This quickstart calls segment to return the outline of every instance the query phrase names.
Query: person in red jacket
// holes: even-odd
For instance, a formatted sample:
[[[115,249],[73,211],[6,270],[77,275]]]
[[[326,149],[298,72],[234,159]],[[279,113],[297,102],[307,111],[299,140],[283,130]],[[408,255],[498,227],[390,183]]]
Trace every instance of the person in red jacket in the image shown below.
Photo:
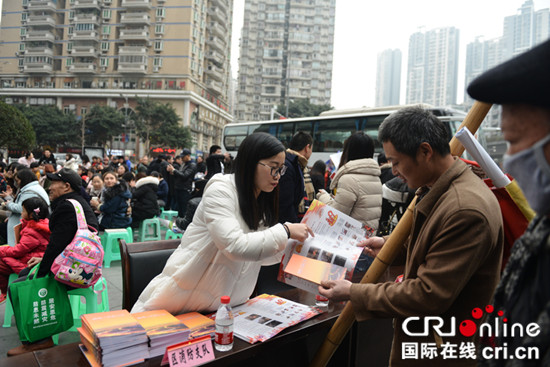
[[[42,257],[48,244],[50,236],[49,221],[47,218],[49,213],[48,205],[41,197],[32,197],[23,201],[22,206],[20,237],[15,246],[0,246],[0,303],[3,303],[6,299],[9,275],[13,273],[18,273],[22,270],[27,267],[27,262],[33,257]]]

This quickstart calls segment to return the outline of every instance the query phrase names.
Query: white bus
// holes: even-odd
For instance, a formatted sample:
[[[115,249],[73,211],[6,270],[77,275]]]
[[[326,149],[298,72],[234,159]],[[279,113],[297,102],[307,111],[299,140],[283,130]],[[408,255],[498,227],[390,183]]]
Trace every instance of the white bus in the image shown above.
[[[377,138],[379,125],[389,114],[406,106],[392,106],[380,108],[366,108],[343,110],[332,110],[323,112],[320,116],[277,120],[227,124],[224,128],[222,140],[223,148],[235,157],[242,140],[254,132],[266,132],[275,136],[287,147],[293,135],[299,131],[308,132],[313,138],[314,142],[312,155],[309,160],[311,164],[318,160],[328,161],[330,155],[342,150],[344,141],[352,133],[356,131],[362,131],[374,140],[376,153],[382,152],[382,147]],[[423,104],[422,107],[430,109],[438,118],[444,122],[450,137],[454,136],[457,129],[466,115],[464,112],[447,108],[439,108]]]

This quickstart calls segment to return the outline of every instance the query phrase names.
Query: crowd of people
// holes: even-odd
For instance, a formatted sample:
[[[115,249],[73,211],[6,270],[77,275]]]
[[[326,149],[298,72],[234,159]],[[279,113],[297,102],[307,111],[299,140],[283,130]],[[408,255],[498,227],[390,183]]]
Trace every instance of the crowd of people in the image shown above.
[[[243,140],[234,161],[217,146],[211,146],[209,157],[193,160],[188,148],[176,157],[160,155],[151,161],[144,156],[134,168],[125,156],[105,160],[95,157],[75,167],[69,154],[63,167],[58,169],[51,153],[46,150],[36,166],[31,152],[4,169],[0,186],[6,220],[0,231],[9,247],[0,247],[0,289],[3,299],[8,290],[7,277],[14,272],[24,279],[29,266],[41,261],[39,276],[48,273],[52,262],[73,237],[77,227],[72,207],[65,199],[74,198],[82,204],[89,226],[98,229],[138,226],[142,220],[158,215],[160,206],[178,211],[178,219],[184,231],[181,243],[168,260],[162,272],[150,282],[133,307],[132,312],[163,309],[175,314],[193,311],[215,312],[220,295],[230,295],[233,306],[245,302],[264,279],[275,283],[278,265],[288,239],[304,241],[315,233],[300,221],[314,198],[360,221],[370,233],[359,245],[364,247],[362,259],[373,259],[385,245],[394,220],[404,214],[402,208],[416,195],[411,230],[396,261],[404,264],[404,274],[395,281],[363,285],[343,279],[322,282],[317,292],[333,301],[350,301],[356,319],[393,318],[395,322],[390,365],[477,365],[477,358],[445,358],[444,346],[480,345],[479,334],[462,332],[452,335],[441,333],[440,324],[425,331],[411,333],[410,317],[437,316],[446,326],[457,320],[469,320],[477,326],[486,319],[472,313],[477,309],[502,311],[508,323],[537,324],[537,332],[519,336],[497,333],[487,342],[491,347],[538,348],[540,353],[536,362],[480,357],[480,363],[487,365],[550,365],[550,294],[547,282],[550,266],[550,67],[550,40],[537,47],[479,76],[467,89],[475,100],[502,105],[502,132],[509,145],[503,169],[515,178],[537,215],[515,244],[502,275],[504,228],[499,202],[474,169],[461,159],[450,154],[448,133],[439,118],[421,107],[405,107],[387,117],[379,128],[378,138],[385,152],[374,159],[374,141],[362,132],[354,132],[344,141],[342,155],[331,178],[324,161],[309,163],[315,141],[307,132],[296,132],[287,148],[271,134],[253,133]],[[439,351],[430,358],[404,361],[403,346],[416,343],[431,346]],[[7,355],[16,355],[52,346],[51,338],[14,348]],[[490,321],[503,315],[487,311]],[[360,261],[356,270],[363,272],[368,268]]]

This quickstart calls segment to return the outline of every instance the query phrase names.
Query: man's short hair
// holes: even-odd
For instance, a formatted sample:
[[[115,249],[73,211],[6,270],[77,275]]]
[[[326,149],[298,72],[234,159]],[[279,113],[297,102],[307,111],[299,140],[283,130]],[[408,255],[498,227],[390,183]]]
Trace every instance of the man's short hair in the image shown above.
[[[298,131],[292,138],[289,144],[289,148],[295,151],[300,151],[306,147],[308,145],[312,145],[313,143],[313,139],[310,134],[307,133],[302,131]]]
[[[209,150],[209,152],[211,155],[216,153],[217,149],[218,150],[222,148],[218,145],[212,145]]]
[[[399,110],[388,116],[379,127],[378,139],[381,143],[390,142],[398,152],[408,155],[415,159],[417,154],[418,149],[422,143],[428,143],[432,148],[436,152],[443,156],[450,154],[449,141],[449,136],[444,124],[435,115],[429,111],[420,107],[407,107]]]

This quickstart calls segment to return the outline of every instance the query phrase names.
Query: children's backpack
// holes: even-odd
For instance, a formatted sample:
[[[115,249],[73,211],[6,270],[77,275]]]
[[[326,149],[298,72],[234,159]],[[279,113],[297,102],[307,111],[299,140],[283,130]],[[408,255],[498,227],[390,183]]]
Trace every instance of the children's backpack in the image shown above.
[[[88,226],[85,218],[83,209],[79,202],[73,199],[67,199],[74,206],[76,215],[78,227],[74,238],[61,254],[57,256],[52,265],[51,270],[55,275],[55,279],[60,282],[76,288],[87,288],[92,286],[102,277],[102,265],[104,253],[100,240],[96,230]]]

